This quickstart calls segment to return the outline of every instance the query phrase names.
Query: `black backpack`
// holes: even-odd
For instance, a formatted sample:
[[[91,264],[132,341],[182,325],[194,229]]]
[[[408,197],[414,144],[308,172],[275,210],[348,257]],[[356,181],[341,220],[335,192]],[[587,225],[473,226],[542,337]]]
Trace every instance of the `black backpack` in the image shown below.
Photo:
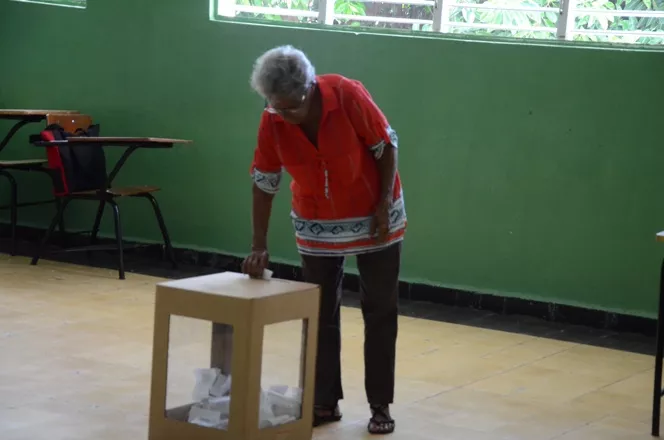
[[[55,195],[65,195],[75,192],[98,190],[105,188],[107,178],[105,154],[101,145],[97,144],[76,143],[75,145],[69,144],[47,146],[47,155],[49,167],[53,170],[58,178],[54,179],[55,185]],[[91,125],[87,130],[77,129],[75,133],[66,132],[59,124],[53,124],[48,126],[41,132],[40,137],[42,141],[50,141],[65,140],[72,136],[79,137],[87,136],[92,137],[98,137],[100,129],[99,124]]]

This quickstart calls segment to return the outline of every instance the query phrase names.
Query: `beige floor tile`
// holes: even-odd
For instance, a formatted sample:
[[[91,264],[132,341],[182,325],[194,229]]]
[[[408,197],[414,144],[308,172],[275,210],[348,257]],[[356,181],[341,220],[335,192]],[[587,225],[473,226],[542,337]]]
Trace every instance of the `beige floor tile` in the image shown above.
[[[633,375],[652,368],[652,357],[595,347],[577,345],[566,350],[544,358],[533,363],[534,366],[558,370],[574,374],[595,376],[612,382],[628,378]]]
[[[582,427],[567,432],[555,438],[555,440],[648,440],[653,438],[649,434],[649,426],[646,424],[639,424],[629,423],[611,418],[607,418],[594,422],[590,423]]]
[[[500,364],[510,368],[533,363],[554,355],[559,354],[575,346],[576,344],[541,338],[534,337],[517,344],[513,345],[490,352],[484,355],[483,358]]]
[[[476,390],[499,394],[505,396],[522,396],[529,399],[556,404],[561,404],[611,384],[611,380],[603,378],[599,375],[591,375],[541,367],[534,365],[525,365],[474,383],[468,386]]]
[[[394,434],[387,437],[391,440],[436,440],[440,439],[449,440],[510,440],[509,438],[492,433],[469,429],[443,425],[430,421],[417,418],[403,417],[397,421],[398,427]],[[350,439],[367,440],[377,438],[368,433],[366,420],[349,425],[346,425],[339,429],[315,430],[313,439],[317,440],[346,440]]]
[[[508,370],[503,364],[486,359],[473,353],[469,354],[459,352],[454,354],[438,353],[397,361],[396,369],[398,377],[405,379],[437,384],[449,387],[454,387],[467,385],[496,375]]]
[[[556,438],[570,431],[581,428],[590,423],[601,419],[605,417],[603,409],[590,406],[572,408],[568,405],[555,405],[538,403],[529,411],[527,416],[520,420],[508,423],[498,428],[495,432],[517,440],[547,440]]]

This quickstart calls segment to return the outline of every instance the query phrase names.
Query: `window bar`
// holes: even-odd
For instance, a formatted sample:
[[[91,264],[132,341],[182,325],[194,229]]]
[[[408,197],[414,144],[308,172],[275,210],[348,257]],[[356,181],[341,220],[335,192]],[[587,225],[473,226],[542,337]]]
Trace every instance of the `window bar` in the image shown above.
[[[451,30],[448,24],[450,20],[450,0],[435,0],[433,23],[432,30],[435,32],[447,33]]]
[[[246,12],[258,14],[269,14],[286,16],[295,17],[303,17],[314,18],[318,17],[318,13],[314,11],[303,10],[295,9],[291,9],[272,7],[255,6],[247,5],[235,5],[234,8],[235,12]]]
[[[556,34],[559,39],[573,40],[573,32],[575,24],[575,18],[576,0],[560,0],[560,7]]]
[[[458,28],[484,29],[489,30],[521,31],[542,32],[556,33],[556,28],[550,27],[523,26],[515,25],[502,25],[482,23],[453,22],[452,22],[446,24],[453,27]]]
[[[579,29],[575,31],[576,34],[585,35],[615,36],[637,36],[641,38],[645,37],[660,38],[664,38],[664,31],[630,31],[608,30],[599,30]]]
[[[478,3],[452,2],[448,4],[449,7],[458,8],[480,10],[508,11],[531,12],[559,12],[560,8],[552,7],[533,7],[518,5],[511,6],[500,4]]]
[[[380,3],[389,4],[410,5],[435,6],[435,0],[381,0]],[[379,0],[356,0],[362,3],[373,3]]]
[[[334,22],[335,16],[334,12],[335,0],[319,0],[319,4],[318,21],[321,24],[332,25]]]
[[[607,15],[617,17],[641,17],[664,18],[664,11],[653,11],[631,10],[620,10],[584,8],[577,8],[577,16],[603,15]]]
[[[420,19],[414,19],[397,17],[375,16],[353,15],[339,14],[335,14],[335,18],[343,20],[350,20],[371,22],[392,23],[424,24],[432,24],[432,20]]]

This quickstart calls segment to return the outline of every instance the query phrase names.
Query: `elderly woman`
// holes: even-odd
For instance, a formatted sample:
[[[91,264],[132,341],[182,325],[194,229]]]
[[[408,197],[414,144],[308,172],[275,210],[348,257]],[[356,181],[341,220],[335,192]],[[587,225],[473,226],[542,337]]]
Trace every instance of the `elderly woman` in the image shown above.
[[[401,246],[406,227],[406,217],[400,179],[397,170],[397,136],[361,82],[335,74],[316,75],[314,67],[304,53],[288,45],[269,50],[256,61],[251,79],[252,88],[266,100],[266,107],[261,119],[251,172],[253,179],[253,237],[251,253],[243,262],[243,272],[259,278],[268,264],[267,234],[273,198],[279,189],[283,169],[292,177],[292,220],[305,281],[321,286],[314,420],[316,426],[342,419],[338,403],[343,398],[340,358],[341,341],[340,324],[340,308],[345,256],[356,256],[362,297],[361,305],[365,328],[365,387],[371,414],[368,430],[376,435],[394,432],[395,422],[390,416],[389,405],[393,402],[398,309],[398,286]]]

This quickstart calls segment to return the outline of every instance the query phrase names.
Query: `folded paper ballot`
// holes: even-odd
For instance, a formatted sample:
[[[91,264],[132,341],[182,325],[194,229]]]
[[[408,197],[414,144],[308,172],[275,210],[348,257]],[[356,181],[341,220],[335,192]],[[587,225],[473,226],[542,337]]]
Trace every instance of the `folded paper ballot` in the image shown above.
[[[219,373],[215,381],[212,385],[209,390],[209,395],[215,397],[220,397],[229,396],[231,389],[231,377],[222,375],[224,374]]]
[[[273,413],[277,417],[281,417],[288,416],[296,419],[301,416],[301,404],[302,398],[301,391],[297,388],[293,388],[285,386],[274,386],[263,392],[267,397],[268,401]]]
[[[192,395],[192,399],[196,402],[202,401],[210,396],[210,391],[213,386],[220,376],[223,376],[218,368],[212,368],[210,369],[199,369],[195,370],[196,383]]]
[[[190,409],[188,419],[190,423],[217,429],[228,429],[232,394],[231,385],[231,376],[225,376],[216,368],[195,370],[196,384],[193,393],[194,403]],[[284,385],[278,385],[261,390],[259,410],[259,427],[264,428],[276,426],[295,421],[301,417],[302,392],[299,388],[295,388]]]

